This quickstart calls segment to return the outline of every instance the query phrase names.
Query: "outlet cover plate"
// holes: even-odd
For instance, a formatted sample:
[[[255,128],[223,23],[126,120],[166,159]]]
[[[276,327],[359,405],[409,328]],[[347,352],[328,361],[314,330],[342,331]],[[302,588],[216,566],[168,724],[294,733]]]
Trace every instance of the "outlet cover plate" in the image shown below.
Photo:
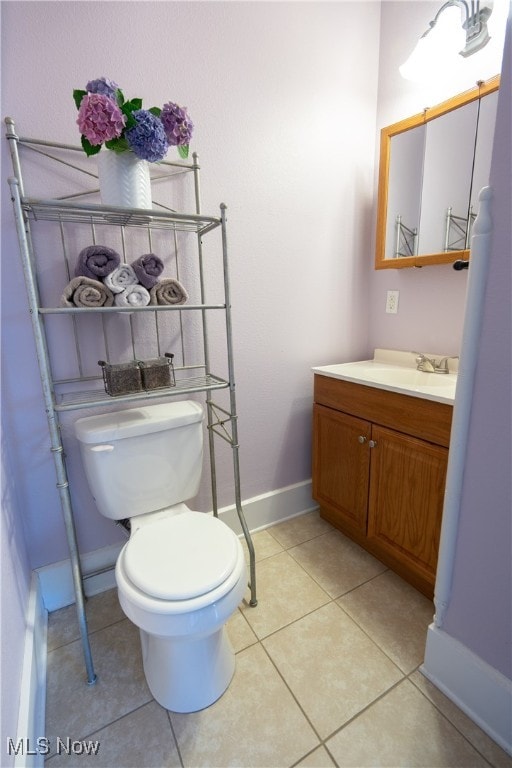
[[[398,312],[399,296],[399,290],[387,290],[386,309],[386,313],[395,314]]]

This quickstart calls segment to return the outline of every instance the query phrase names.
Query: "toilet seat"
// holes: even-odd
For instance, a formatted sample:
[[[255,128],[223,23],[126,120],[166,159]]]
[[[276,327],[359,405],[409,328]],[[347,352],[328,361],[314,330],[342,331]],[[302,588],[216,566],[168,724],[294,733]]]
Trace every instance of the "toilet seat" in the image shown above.
[[[184,513],[158,520],[135,531],[125,546],[123,560],[123,570],[134,586],[148,596],[159,600],[182,601],[192,600],[208,594],[229,580],[238,562],[238,539],[231,529],[217,518],[208,514],[189,510]]]

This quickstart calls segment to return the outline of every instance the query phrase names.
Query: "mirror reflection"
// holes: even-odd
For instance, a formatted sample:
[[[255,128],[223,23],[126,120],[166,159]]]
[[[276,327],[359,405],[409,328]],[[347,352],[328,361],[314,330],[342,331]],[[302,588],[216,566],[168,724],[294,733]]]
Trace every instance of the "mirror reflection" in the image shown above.
[[[431,263],[447,263],[468,258],[471,230],[478,208],[478,196],[480,189],[488,184],[499,82],[497,77],[434,108],[383,129],[381,133],[381,146],[376,257],[376,268],[395,268],[425,265]]]
[[[386,246],[385,251],[387,259],[418,255],[418,237],[420,218],[420,208],[425,146],[425,125],[420,125],[417,129],[404,132],[393,138],[391,149],[391,161],[389,171],[388,208],[392,214],[388,216],[386,231]]]
[[[419,253],[426,254],[462,250],[468,247],[466,240],[469,210],[473,160],[478,118],[478,100],[448,113],[428,123],[426,129],[425,159],[423,173],[422,198],[419,240]]]

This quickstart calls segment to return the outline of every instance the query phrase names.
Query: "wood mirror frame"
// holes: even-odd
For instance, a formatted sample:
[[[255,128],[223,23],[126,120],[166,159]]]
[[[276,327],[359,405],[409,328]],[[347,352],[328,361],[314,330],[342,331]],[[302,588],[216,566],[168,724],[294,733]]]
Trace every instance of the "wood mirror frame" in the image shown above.
[[[412,129],[425,126],[431,121],[481,98],[499,89],[500,77],[496,76],[484,82],[480,82],[477,86],[446,101],[432,108],[426,108],[423,112],[381,129],[380,142],[380,162],[379,171],[375,269],[393,269],[411,267],[421,267],[431,264],[451,263],[457,260],[468,260],[470,256],[469,249],[395,257],[386,257],[386,245],[388,205],[388,184],[390,172],[391,148],[391,142],[392,138]]]

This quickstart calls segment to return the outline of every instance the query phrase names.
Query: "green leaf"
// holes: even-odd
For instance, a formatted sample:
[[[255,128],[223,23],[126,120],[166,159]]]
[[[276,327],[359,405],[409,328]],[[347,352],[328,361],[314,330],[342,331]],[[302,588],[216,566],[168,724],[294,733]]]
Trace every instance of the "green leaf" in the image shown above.
[[[108,150],[112,150],[118,153],[124,152],[129,150],[129,146],[127,141],[123,138],[116,138],[118,139],[113,139],[109,141],[105,142],[105,146]]]
[[[125,130],[129,130],[137,125],[137,123],[130,111],[125,111],[123,107],[123,113],[126,117],[125,126]]]
[[[97,154],[101,150],[101,145],[92,145],[84,135],[81,135],[81,141],[82,147],[88,157]]]
[[[161,108],[155,107],[151,107],[148,111],[154,115],[159,118],[161,116],[161,112],[162,112]]]
[[[131,111],[137,110],[142,108],[142,99],[138,98],[135,98],[125,103],[125,106],[129,106]]]
[[[118,88],[116,91],[116,97],[118,106],[121,108],[125,101],[123,92]]]
[[[79,109],[83,96],[87,95],[87,91],[75,89],[74,91],[73,89],[73,96],[77,109]]]
[[[189,154],[189,145],[178,145],[178,152],[181,158],[183,159],[187,159]]]
[[[124,103],[121,110],[124,115],[126,116],[125,129],[129,129],[134,127],[137,124],[135,119],[132,114],[138,107],[136,103],[132,100],[132,101]]]

